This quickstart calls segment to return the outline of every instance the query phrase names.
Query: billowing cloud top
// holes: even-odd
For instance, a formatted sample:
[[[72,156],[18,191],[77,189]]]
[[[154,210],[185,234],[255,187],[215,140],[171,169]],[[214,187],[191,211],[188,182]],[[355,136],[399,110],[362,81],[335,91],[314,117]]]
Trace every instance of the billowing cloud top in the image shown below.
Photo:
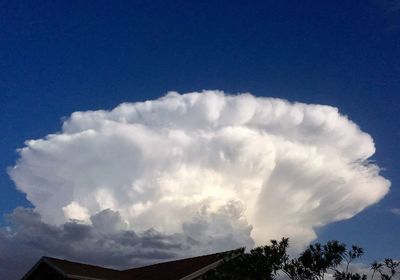
[[[180,95],[174,91],[159,99],[137,103],[123,103],[111,111],[96,111],[76,112],[64,121],[61,133],[47,135],[44,139],[26,141],[26,147],[19,150],[20,158],[15,167],[9,169],[9,173],[20,191],[25,193],[44,223],[56,226],[79,220],[81,224],[114,231],[128,231],[145,232],[150,229],[169,235],[180,234],[204,250],[229,249],[235,246],[267,243],[270,238],[291,237],[294,244],[300,247],[315,238],[314,228],[331,222],[349,218],[381,199],[388,191],[390,182],[379,175],[379,168],[367,160],[376,152],[372,138],[335,108],[328,106],[291,103],[280,99],[255,97],[250,94],[227,95],[220,91],[205,91]],[[111,210],[105,225],[101,214],[107,209]]]

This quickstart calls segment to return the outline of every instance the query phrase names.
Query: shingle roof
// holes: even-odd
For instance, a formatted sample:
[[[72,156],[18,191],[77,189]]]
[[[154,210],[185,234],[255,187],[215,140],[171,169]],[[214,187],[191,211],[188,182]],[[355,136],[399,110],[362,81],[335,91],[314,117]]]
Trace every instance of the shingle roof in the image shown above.
[[[63,275],[72,279],[115,280],[151,280],[160,279],[165,280],[192,279],[208,270],[213,268],[226,257],[233,252],[243,252],[241,251],[233,250],[235,251],[230,251],[190,258],[155,264],[147,266],[125,270],[116,270],[102,267],[49,257],[43,257],[39,263],[45,262]],[[28,276],[31,272],[30,272],[22,279],[29,279]]]

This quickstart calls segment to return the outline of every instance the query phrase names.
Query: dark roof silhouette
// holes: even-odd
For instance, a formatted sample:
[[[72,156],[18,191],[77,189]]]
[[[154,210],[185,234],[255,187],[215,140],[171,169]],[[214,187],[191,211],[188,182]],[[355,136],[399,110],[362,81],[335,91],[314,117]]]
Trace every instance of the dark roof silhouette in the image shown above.
[[[124,270],[119,270],[65,260],[49,257],[42,257],[38,262],[21,280],[25,280],[36,279],[37,275],[46,275],[46,277],[54,277],[48,279],[71,279],[94,280],[161,280],[175,280],[179,279],[186,280],[195,279],[210,270],[214,268],[225,259],[234,257],[244,252],[243,248],[231,251],[223,252],[207,255],[184,259],[155,264],[142,267]]]
[[[59,272],[63,272],[63,276],[66,277],[77,276],[96,279],[121,279],[121,271],[113,269],[92,265],[65,260],[49,257],[44,257],[41,259],[54,268],[59,270]]]
[[[219,261],[223,259],[223,254],[219,253],[180,260],[151,265],[139,268],[130,269],[124,271],[126,279],[151,280],[162,279],[167,280],[180,279],[202,269]]]

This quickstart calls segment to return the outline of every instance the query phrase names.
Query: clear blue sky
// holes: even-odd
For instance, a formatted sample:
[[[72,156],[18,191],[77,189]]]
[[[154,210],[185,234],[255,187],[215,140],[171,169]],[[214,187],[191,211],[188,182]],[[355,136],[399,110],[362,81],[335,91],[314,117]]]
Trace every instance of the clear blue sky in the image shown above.
[[[246,92],[308,103],[325,104],[335,106],[374,138],[377,150],[374,159],[383,168],[382,175],[392,181],[391,191],[383,200],[350,220],[330,225],[320,231],[320,240],[338,239],[347,243],[356,243],[367,250],[366,258],[399,257],[400,216],[391,213],[389,209],[400,208],[400,176],[398,171],[400,130],[400,2],[384,0],[368,1],[284,1],[44,1],[0,1],[0,159],[0,214],[8,213],[18,206],[29,206],[29,202],[18,192],[6,173],[6,168],[13,165],[17,158],[16,149],[22,147],[25,140],[41,138],[60,129],[61,118],[79,110],[111,109],[122,102],[152,99],[160,96],[169,90],[184,92],[206,89],[220,89],[231,93]]]

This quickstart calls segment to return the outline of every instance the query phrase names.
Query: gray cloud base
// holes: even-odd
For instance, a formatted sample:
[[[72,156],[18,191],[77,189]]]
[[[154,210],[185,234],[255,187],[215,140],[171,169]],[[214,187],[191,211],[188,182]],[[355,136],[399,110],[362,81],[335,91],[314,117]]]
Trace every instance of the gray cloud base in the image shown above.
[[[41,256],[45,255],[94,264],[123,269],[155,263],[209,252],[211,247],[215,250],[225,250],[246,245],[252,247],[254,242],[246,234],[242,240],[226,236],[221,239],[209,237],[208,241],[204,242],[204,237],[201,242],[191,237],[191,230],[196,229],[197,233],[204,231],[208,227],[203,223],[198,223],[194,221],[186,226],[185,233],[165,234],[152,229],[139,233],[132,230],[121,230],[119,225],[123,223],[118,213],[108,209],[102,211],[91,217],[92,224],[83,224],[78,221],[72,221],[59,225],[51,225],[43,222],[39,214],[30,209],[16,208],[13,212],[6,216],[11,226],[0,230],[0,259],[2,264],[0,268],[0,279],[19,279]],[[216,218],[223,220],[223,216]]]

